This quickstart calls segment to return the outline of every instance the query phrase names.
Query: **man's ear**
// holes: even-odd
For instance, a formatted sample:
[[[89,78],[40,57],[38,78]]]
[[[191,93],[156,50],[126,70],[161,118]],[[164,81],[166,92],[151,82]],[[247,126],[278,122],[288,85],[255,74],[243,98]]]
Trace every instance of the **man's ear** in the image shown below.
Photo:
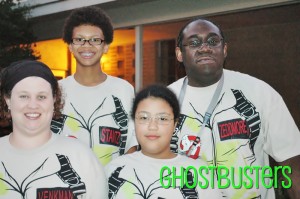
[[[223,54],[224,54],[224,58],[228,57],[227,56],[227,43],[224,43]]]
[[[179,62],[183,62],[182,55],[182,53],[179,47],[176,47],[175,51],[177,59]]]

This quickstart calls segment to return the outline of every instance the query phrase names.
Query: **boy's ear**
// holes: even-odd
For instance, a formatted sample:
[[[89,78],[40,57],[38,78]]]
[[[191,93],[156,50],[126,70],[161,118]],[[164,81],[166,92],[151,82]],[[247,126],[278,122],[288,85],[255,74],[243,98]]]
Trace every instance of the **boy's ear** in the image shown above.
[[[73,53],[73,51],[72,44],[69,44],[68,47],[70,52]]]
[[[103,52],[105,54],[108,52],[110,44],[109,46],[109,44],[105,44]]]

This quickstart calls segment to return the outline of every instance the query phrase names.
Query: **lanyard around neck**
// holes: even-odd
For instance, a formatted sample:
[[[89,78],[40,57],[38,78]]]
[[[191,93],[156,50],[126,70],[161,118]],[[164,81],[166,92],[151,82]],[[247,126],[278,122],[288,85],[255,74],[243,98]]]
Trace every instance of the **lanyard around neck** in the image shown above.
[[[216,105],[222,89],[224,81],[224,73],[222,73],[221,79],[220,79],[216,89],[213,96],[212,100],[210,102],[206,112],[205,113],[203,120],[203,124],[201,126],[197,136],[188,152],[188,156],[190,156],[193,150],[200,141],[200,134],[203,130],[206,124],[208,124],[214,108]],[[181,109],[182,107],[182,106],[188,83],[187,77],[185,77],[185,78],[182,85],[179,96],[179,102]]]

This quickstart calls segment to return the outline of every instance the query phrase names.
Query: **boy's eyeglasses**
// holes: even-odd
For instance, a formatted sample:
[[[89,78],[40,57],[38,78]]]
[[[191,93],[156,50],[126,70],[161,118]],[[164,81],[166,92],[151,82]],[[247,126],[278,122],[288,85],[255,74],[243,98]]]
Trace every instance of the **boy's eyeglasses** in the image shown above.
[[[96,45],[100,45],[105,41],[99,38],[84,39],[82,38],[73,38],[72,41],[73,44],[76,45],[84,45],[87,41],[90,45],[94,46]]]

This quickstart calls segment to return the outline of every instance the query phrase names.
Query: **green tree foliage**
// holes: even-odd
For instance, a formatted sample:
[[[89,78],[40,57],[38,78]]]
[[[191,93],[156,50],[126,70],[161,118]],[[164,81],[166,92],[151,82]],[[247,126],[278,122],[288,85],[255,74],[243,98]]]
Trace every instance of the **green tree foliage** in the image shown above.
[[[32,24],[29,19],[29,16],[31,8],[28,6],[20,4],[19,0],[16,1],[12,0],[0,0],[0,62],[0,68],[4,68],[13,62],[22,59],[40,59],[39,55],[33,51],[32,47],[36,41],[36,37],[33,33]]]

